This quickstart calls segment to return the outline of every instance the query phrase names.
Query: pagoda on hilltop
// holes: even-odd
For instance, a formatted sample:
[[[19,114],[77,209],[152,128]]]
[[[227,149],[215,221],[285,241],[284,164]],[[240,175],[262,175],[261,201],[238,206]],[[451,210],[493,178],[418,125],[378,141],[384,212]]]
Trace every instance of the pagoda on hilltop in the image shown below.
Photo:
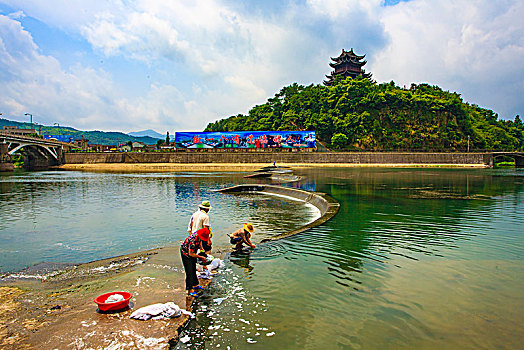
[[[354,78],[358,76],[362,76],[369,79],[371,78],[371,73],[367,73],[362,68],[368,61],[362,61],[366,55],[359,56],[354,53],[352,47],[350,51],[346,51],[342,48],[342,53],[336,58],[331,58],[332,61],[329,65],[335,70],[330,73],[330,75],[326,75],[327,80],[324,80],[324,85],[328,86],[333,84],[338,77],[340,77],[344,79],[348,77]]]

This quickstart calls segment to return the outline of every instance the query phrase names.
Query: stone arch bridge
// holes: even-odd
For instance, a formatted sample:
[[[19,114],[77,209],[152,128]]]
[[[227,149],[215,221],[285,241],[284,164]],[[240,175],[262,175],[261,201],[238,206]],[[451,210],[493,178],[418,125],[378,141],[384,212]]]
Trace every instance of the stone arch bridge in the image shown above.
[[[47,140],[36,137],[13,135],[8,132],[0,131],[0,165],[0,169],[9,170],[12,168],[12,156],[16,153],[23,154],[24,158],[24,168],[29,169],[41,169],[57,165],[63,164],[63,153],[70,150],[73,145],[55,140]]]
[[[498,157],[503,157],[501,156],[509,157],[513,158],[515,161],[515,168],[524,168],[524,152],[493,152],[492,155],[494,160]]]

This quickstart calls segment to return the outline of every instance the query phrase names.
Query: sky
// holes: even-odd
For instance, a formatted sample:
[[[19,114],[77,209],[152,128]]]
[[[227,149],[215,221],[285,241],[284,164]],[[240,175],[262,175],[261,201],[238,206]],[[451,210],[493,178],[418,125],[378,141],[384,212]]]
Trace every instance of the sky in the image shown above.
[[[378,83],[394,81],[397,85],[410,87],[411,83],[428,83],[460,94],[466,102],[494,110],[501,119],[513,119],[524,112],[524,0],[293,0],[22,0],[0,0],[0,112],[3,118],[20,121],[30,121],[26,113],[32,114],[34,122],[45,125],[60,124],[78,129],[128,132],[151,129],[161,133],[181,131],[201,131],[210,122],[249,111],[255,105],[264,103],[282,88],[296,82],[305,85],[321,83],[330,72],[330,57],[336,57],[345,49],[367,57],[366,69]]]

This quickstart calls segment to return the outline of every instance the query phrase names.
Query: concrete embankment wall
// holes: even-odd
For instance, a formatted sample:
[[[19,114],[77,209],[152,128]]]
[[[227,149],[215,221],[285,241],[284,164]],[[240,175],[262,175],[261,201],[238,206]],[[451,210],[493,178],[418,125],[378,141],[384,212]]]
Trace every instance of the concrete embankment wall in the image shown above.
[[[133,152],[127,153],[65,153],[65,164],[128,163],[173,163],[188,164],[211,163],[261,163],[316,164],[443,164],[458,165],[463,164],[492,166],[493,162],[492,154],[486,153],[389,153],[333,152],[244,152],[240,151],[230,152],[216,152],[188,151],[184,152],[159,153],[137,153]]]

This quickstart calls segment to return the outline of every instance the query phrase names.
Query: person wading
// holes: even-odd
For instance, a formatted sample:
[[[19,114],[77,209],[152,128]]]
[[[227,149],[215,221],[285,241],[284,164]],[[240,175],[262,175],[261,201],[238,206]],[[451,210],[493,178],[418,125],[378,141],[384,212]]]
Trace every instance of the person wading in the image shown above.
[[[257,247],[252,243],[250,239],[255,230],[251,223],[244,223],[243,227],[229,234],[228,235],[230,239],[230,243],[235,245],[235,249],[239,250],[243,248],[244,243],[253,248]]]
[[[185,282],[188,295],[195,297],[199,297],[195,290],[202,290],[204,289],[199,283],[196,266],[197,259],[201,259],[205,263],[207,257],[198,255],[197,253],[199,249],[203,249],[202,244],[204,242],[208,242],[210,233],[209,228],[205,227],[189,235],[182,244],[180,250],[186,277]]]
[[[195,232],[201,229],[206,227],[210,230],[210,222],[208,213],[211,208],[210,202],[206,200],[201,203],[198,210],[193,214],[189,222],[188,227],[188,234],[190,235]]]

